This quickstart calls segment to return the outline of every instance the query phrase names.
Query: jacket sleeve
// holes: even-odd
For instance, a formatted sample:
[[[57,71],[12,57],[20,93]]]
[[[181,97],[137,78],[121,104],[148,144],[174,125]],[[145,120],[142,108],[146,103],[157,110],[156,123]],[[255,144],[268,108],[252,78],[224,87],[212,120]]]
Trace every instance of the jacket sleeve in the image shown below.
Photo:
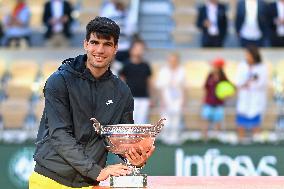
[[[262,90],[260,91],[266,90],[267,85],[268,81],[267,70],[266,66],[262,65],[258,70],[258,75],[257,73],[258,78],[256,80],[251,83],[250,88],[256,90]]]
[[[236,10],[235,23],[236,33],[239,34],[242,24],[244,11],[243,8],[244,4],[243,3],[245,2],[241,1],[238,1]]]
[[[73,8],[71,4],[67,1],[65,1],[64,3],[64,7],[65,5],[66,7],[64,11],[64,14],[68,17],[69,21],[69,23],[73,22],[73,19],[72,14]]]
[[[275,31],[276,27],[277,27],[275,22],[275,18],[277,18],[277,12],[276,3],[270,3],[269,5],[268,3],[267,10],[268,10],[267,13],[267,20],[269,29],[273,31],[271,32]]]
[[[49,22],[48,24],[50,17],[50,11],[48,9],[49,5],[50,6],[48,2],[46,2],[44,6],[44,9],[42,19],[43,24],[47,27],[49,26]]]
[[[83,146],[77,142],[74,136],[73,130],[74,130],[73,125],[72,116],[70,112],[70,107],[68,95],[68,92],[63,76],[57,72],[49,78],[47,82],[44,90],[45,100],[45,108],[48,121],[49,132],[50,142],[54,149],[58,154],[60,156],[82,175],[90,178],[95,180],[99,174],[102,168],[94,160],[89,158],[84,152]]]
[[[228,20],[226,12],[227,14],[227,8],[224,4],[220,4],[220,9],[222,12],[223,13],[221,17],[220,18],[221,20],[220,21],[221,25],[219,26],[221,31],[220,32],[222,38],[224,39],[226,37],[228,30]]]
[[[202,6],[198,8],[198,13],[196,21],[196,26],[201,30],[205,29],[205,27],[203,25],[204,20],[206,19],[204,15],[204,7]]]
[[[134,122],[133,118],[134,104],[134,100],[132,95],[130,91],[129,92],[126,104],[124,108],[121,120],[120,119],[120,124],[133,124]]]

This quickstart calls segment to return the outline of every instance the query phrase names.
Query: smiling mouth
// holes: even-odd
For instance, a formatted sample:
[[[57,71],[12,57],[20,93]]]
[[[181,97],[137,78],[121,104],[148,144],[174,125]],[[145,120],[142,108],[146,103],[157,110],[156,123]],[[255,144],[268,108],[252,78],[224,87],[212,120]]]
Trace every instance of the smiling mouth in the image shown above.
[[[104,57],[98,56],[94,56],[95,60],[100,62],[101,61],[105,60],[104,59]]]

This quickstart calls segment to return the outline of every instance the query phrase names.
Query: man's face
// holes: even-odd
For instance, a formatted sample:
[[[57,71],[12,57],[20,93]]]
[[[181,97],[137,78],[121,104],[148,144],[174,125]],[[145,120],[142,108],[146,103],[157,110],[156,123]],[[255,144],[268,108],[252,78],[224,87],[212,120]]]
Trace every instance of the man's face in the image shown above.
[[[131,50],[130,51],[130,55],[133,57],[141,59],[143,57],[145,49],[145,47],[143,43],[136,42],[133,46]]]
[[[109,40],[101,38],[99,39],[96,34],[92,33],[88,42],[86,39],[84,42],[84,48],[86,51],[88,59],[87,62],[88,65],[94,68],[104,68],[108,67],[114,56],[117,50],[117,45],[115,45],[113,37],[112,36]]]
[[[168,58],[168,62],[170,66],[170,67],[175,68],[179,63],[179,57],[177,55],[171,54],[170,54]]]

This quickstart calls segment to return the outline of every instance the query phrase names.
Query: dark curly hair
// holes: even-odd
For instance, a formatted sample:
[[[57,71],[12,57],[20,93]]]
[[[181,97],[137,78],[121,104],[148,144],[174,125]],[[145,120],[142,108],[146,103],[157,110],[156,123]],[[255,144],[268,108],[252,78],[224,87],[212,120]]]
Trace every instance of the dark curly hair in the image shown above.
[[[250,45],[246,47],[247,52],[249,52],[253,58],[254,62],[254,64],[260,64],[262,62],[262,58],[260,53],[258,47],[254,45]]]
[[[95,33],[98,38],[101,38],[109,40],[112,36],[114,38],[114,42],[116,46],[117,45],[120,33],[120,29],[118,25],[112,20],[108,18],[104,17],[94,17],[96,18],[92,20],[87,24],[86,29],[86,39],[88,42],[92,33]]]

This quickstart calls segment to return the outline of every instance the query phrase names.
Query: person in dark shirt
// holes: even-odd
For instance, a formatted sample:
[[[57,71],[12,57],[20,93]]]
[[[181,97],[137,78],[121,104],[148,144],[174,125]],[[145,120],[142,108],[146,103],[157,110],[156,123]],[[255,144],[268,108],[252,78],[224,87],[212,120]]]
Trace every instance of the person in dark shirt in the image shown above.
[[[223,99],[219,99],[216,95],[216,88],[217,84],[221,81],[228,81],[228,80],[223,70],[223,67],[225,63],[223,59],[218,58],[211,62],[212,67],[212,71],[209,74],[207,78],[204,87],[205,91],[204,106],[203,104],[201,115],[203,120],[207,121],[206,122],[203,127],[203,135],[205,140],[207,140],[207,136],[209,127],[213,124],[216,126],[216,130],[221,128],[221,124],[224,118],[224,101]]]
[[[142,59],[143,57],[145,49],[145,43],[141,40],[137,40],[133,42],[130,51],[130,58],[125,64],[123,68],[120,73],[121,78],[125,81],[131,90],[132,94],[134,98],[134,122],[142,124],[147,122],[148,112],[149,112],[150,100],[149,98],[152,84],[151,83],[151,69],[148,63]]]

